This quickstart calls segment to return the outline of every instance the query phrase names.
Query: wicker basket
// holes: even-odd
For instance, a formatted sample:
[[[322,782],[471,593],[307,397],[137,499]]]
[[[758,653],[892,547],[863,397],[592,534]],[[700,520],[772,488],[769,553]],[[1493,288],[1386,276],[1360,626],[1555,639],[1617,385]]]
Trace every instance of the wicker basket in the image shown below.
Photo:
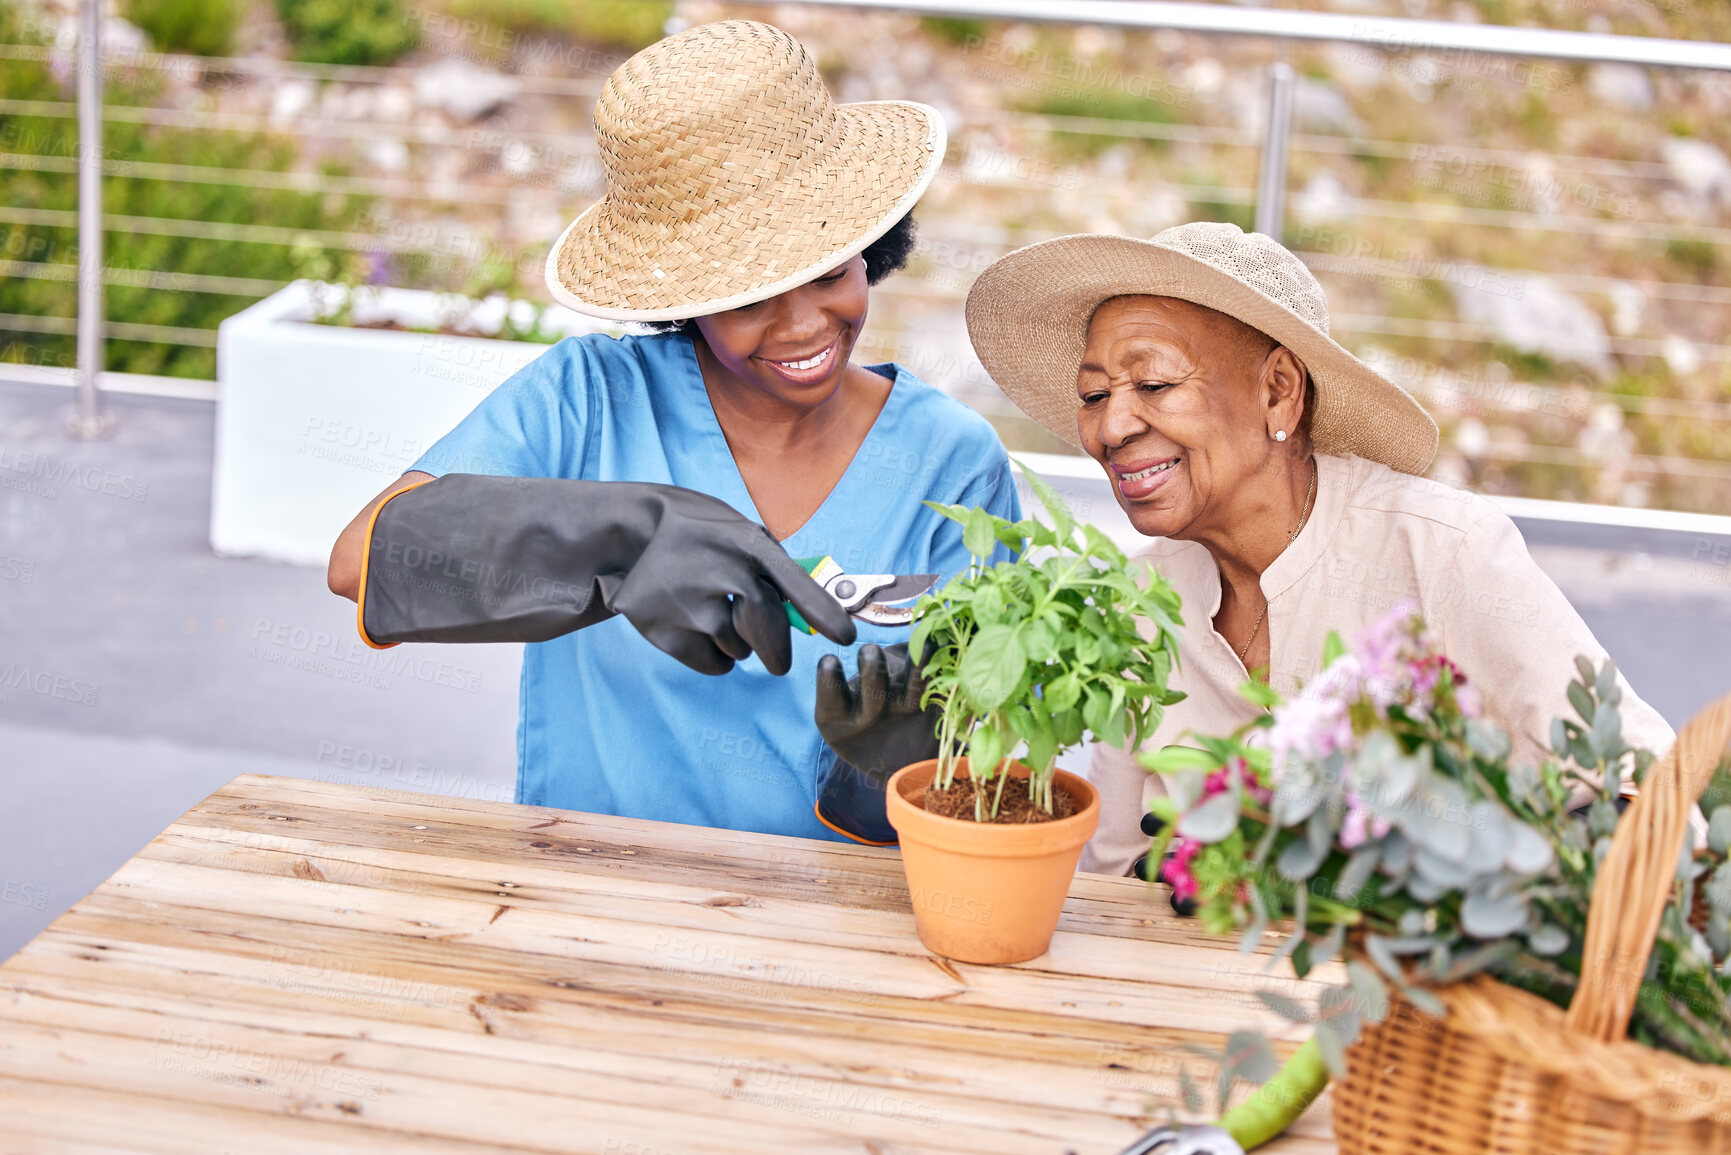
[[[1639,798],[1624,815],[1596,883],[1588,918],[1582,980],[1567,1012],[1536,996],[1483,977],[1438,991],[1449,1011],[1441,1020],[1404,1006],[1381,1024],[1369,1024],[1347,1056],[1347,1074],[1335,1090],[1334,1125],[1341,1155],[1698,1155],[1731,1151],[1731,1068],[1698,1064],[1626,1039],[1627,1027],[1688,827],[1689,811],[1704,790],[1731,736],[1731,696],[1712,704],[1683,730],[1672,749],[1650,772]]]

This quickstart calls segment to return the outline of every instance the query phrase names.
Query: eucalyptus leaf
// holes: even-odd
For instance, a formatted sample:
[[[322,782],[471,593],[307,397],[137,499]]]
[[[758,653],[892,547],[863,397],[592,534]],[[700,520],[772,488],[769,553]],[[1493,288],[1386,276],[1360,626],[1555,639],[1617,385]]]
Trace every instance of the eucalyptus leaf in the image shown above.
[[[1327,856],[1330,847],[1325,845],[1319,848],[1308,840],[1300,838],[1291,842],[1283,848],[1276,861],[1276,869],[1281,877],[1294,882],[1310,880]]]
[[[1240,814],[1241,798],[1237,791],[1228,790],[1208,798],[1180,818],[1177,831],[1182,835],[1204,843],[1215,843],[1223,840],[1236,831]]]
[[[1446,1017],[1446,1007],[1436,995],[1421,987],[1409,986],[1403,989],[1402,994],[1412,1005],[1425,1012],[1437,1017]]]
[[[1264,971],[1279,961],[1290,957],[1305,940],[1305,928],[1308,924],[1310,892],[1308,886],[1300,886],[1295,890],[1292,915],[1294,929],[1272,956]]]
[[[1519,943],[1513,939],[1504,939],[1484,944],[1455,957],[1443,981],[1454,982],[1501,964],[1519,953]]]
[[[1722,805],[1713,811],[1709,824],[1707,836],[1708,847],[1713,854],[1723,857],[1731,852],[1731,805]]]
[[[1272,819],[1278,826],[1289,827],[1304,821],[1320,806],[1326,795],[1320,787],[1293,780],[1283,782],[1276,788],[1272,804]]]
[[[1556,859],[1551,844],[1540,832],[1520,821],[1509,821],[1506,826],[1507,840],[1503,855],[1503,863],[1506,868],[1522,875],[1536,875],[1549,869]]]
[[[1333,926],[1320,945],[1312,948],[1310,962],[1312,967],[1320,967],[1334,960],[1339,954],[1344,945],[1347,929],[1345,923],[1339,923]]]
[[[1398,987],[1405,985],[1406,979],[1398,960],[1387,939],[1379,935],[1366,935],[1365,946],[1366,954],[1379,971]]]
[[[1570,741],[1563,718],[1558,717],[1552,719],[1550,731],[1551,749],[1560,758],[1567,758],[1570,753]]]
[[[1428,795],[1421,793],[1424,802],[1422,815],[1417,819],[1417,832],[1402,826],[1409,835],[1413,835],[1421,848],[1436,856],[1460,863],[1469,857],[1472,847],[1472,832],[1467,821],[1467,810],[1464,793],[1457,783],[1432,775]]]
[[[1340,1031],[1332,1027],[1323,1027],[1320,1023],[1314,1036],[1319,1050],[1332,1079],[1343,1080],[1347,1074],[1345,1055],[1346,1049],[1349,1044],[1345,1042]]]
[[[1266,1036],[1259,1031],[1249,1030],[1237,1030],[1229,1035],[1226,1044],[1229,1066],[1234,1076],[1258,1084],[1266,1082],[1279,1069],[1280,1063]]]
[[[1616,707],[1601,701],[1594,718],[1592,731],[1594,739],[1598,746],[1610,756],[1610,751],[1619,744],[1621,733],[1621,722],[1620,713]]]
[[[1468,862],[1482,868],[1490,868],[1502,861],[1513,822],[1498,804],[1487,799],[1481,799],[1470,806],[1467,817],[1471,834],[1471,846]]]
[[[1595,689],[1598,697],[1602,700],[1608,696],[1617,681],[1618,669],[1614,660],[1607,657],[1594,682]]]
[[[1503,730],[1490,722],[1475,718],[1468,718],[1465,724],[1465,736],[1469,748],[1482,759],[1492,762],[1499,762],[1508,756],[1512,748],[1510,740]]]
[[[1193,1114],[1199,1114],[1204,1110],[1205,1100],[1201,1090],[1186,1066],[1181,1064],[1179,1071],[1179,1079],[1181,1098],[1186,1111]]]
[[[1469,935],[1480,940],[1499,938],[1525,929],[1528,919],[1528,902],[1524,894],[1517,892],[1495,895],[1487,890],[1476,889],[1468,893],[1460,908],[1461,928]]]
[[[1340,816],[1332,807],[1313,811],[1306,824],[1306,837],[1313,848],[1325,856],[1332,849],[1335,837],[1340,827]]]
[[[1465,863],[1453,861],[1430,852],[1428,848],[1421,847],[1414,856],[1414,872],[1429,882],[1446,889],[1464,888],[1475,879],[1475,872]]]
[[[1205,777],[1200,771],[1180,771],[1173,774],[1166,782],[1168,795],[1177,809],[1178,813],[1182,814],[1194,808],[1200,801],[1205,785]]]
[[[1290,1021],[1297,1023],[1310,1023],[1313,1019],[1311,1012],[1297,1001],[1273,991],[1264,989],[1256,992],[1258,998],[1274,1013]]]
[[[1583,720],[1590,724],[1594,721],[1595,709],[1591,696],[1585,686],[1578,682],[1571,681],[1567,687],[1567,698]]]
[[[1375,970],[1361,962],[1354,960],[1347,963],[1349,988],[1356,1006],[1363,1017],[1373,1022],[1382,1022],[1386,1017],[1389,1000],[1387,988],[1382,978]]]
[[[1391,830],[1381,841],[1381,868],[1386,875],[1398,879],[1403,878],[1411,866],[1414,850],[1413,842],[1399,830]]]
[[[1379,844],[1367,844],[1354,851],[1341,871],[1336,886],[1336,896],[1342,901],[1351,901],[1370,879],[1380,860],[1383,847]]]
[[[1416,871],[1405,880],[1404,887],[1408,895],[1417,901],[1428,904],[1436,902],[1455,888],[1432,881]]]
[[[1560,954],[1570,946],[1570,937],[1566,931],[1552,923],[1545,923],[1529,934],[1527,940],[1530,949],[1536,954],[1543,956],[1550,956]]]
[[[1259,888],[1251,887],[1250,892],[1252,911],[1252,920],[1241,938],[1238,948],[1240,953],[1247,954],[1259,947],[1267,932],[1269,916]]]
[[[1590,661],[1583,655],[1577,655],[1574,660],[1575,667],[1579,674],[1582,683],[1589,686],[1594,684],[1596,680],[1596,673]]]

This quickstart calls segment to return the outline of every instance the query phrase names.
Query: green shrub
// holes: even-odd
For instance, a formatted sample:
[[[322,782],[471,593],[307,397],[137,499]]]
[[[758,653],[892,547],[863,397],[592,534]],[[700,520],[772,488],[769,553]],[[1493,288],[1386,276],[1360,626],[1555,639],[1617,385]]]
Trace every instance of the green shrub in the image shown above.
[[[215,184],[148,180],[124,174],[126,160],[281,172],[292,168],[297,155],[292,143],[262,135],[143,126],[112,120],[105,125],[104,152],[116,165],[104,181],[104,213],[315,230],[350,230],[368,205],[360,198]],[[173,282],[177,274],[237,276],[287,282],[299,274],[304,261],[284,245],[166,236],[108,228],[103,239],[105,268],[166,277],[168,285],[109,284],[105,294],[105,317],[112,322],[148,323],[214,331],[221,320],[257,300],[257,295],[199,292]],[[109,370],[211,379],[215,376],[215,349],[108,337],[104,362]],[[0,144],[5,151],[68,158],[79,153],[74,119],[0,113]],[[8,260],[39,262],[68,272],[78,259],[75,228],[0,223],[0,253]],[[0,203],[17,208],[70,211],[77,207],[76,174],[0,168]],[[76,284],[71,281],[9,275],[0,279],[0,313],[69,318],[76,315]],[[75,365],[73,336],[0,327],[0,360],[64,367]],[[13,60],[0,69],[0,100],[59,101],[69,97],[41,63]],[[151,90],[111,82],[105,95],[109,104],[147,104]],[[0,41],[20,41],[8,10],[0,9]],[[324,250],[333,262],[349,258],[344,250]]]
[[[1072,85],[1045,93],[1033,100],[1020,105],[1021,110],[1047,116],[1084,118],[1164,125],[1180,123],[1180,117],[1170,106],[1156,99],[1110,88],[1091,88]],[[1168,142],[1158,139],[1123,137],[1105,133],[1086,133],[1053,130],[1052,139],[1069,153],[1093,156],[1126,139],[1157,150],[1164,148]]]
[[[243,14],[239,0],[125,0],[124,16],[146,32],[158,50],[208,56],[229,56],[232,50],[234,36]]]
[[[666,22],[673,15],[673,4],[646,0],[450,0],[452,14],[521,32],[558,33],[597,45],[634,52],[660,39]]]
[[[399,0],[276,0],[277,9],[294,48],[294,59],[309,62],[354,65],[386,65],[415,47],[419,41],[419,26],[411,20]]]
[[[660,39],[667,20],[673,15],[673,3],[647,2],[643,0],[577,0],[569,5],[568,27],[579,39],[634,52]]]
[[[954,45],[966,45],[971,41],[976,44],[984,39],[989,29],[988,22],[982,19],[926,16],[921,18],[921,23],[926,32],[944,42]]]

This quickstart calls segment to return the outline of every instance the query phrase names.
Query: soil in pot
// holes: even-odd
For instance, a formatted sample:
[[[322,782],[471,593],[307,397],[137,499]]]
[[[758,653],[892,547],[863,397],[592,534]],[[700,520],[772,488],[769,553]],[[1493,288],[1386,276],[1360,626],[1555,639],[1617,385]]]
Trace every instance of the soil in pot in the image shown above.
[[[1079,812],[1083,807],[1072,795],[1058,786],[1053,788],[1053,813],[1047,813],[1029,797],[1026,786],[1018,781],[1005,783],[996,816],[984,819],[988,823],[1016,825],[1065,819]],[[965,821],[977,821],[976,813],[990,814],[992,798],[997,788],[994,782],[977,789],[971,777],[957,777],[946,790],[930,784],[925,791],[922,804],[928,813]],[[983,804],[977,812],[976,793],[985,794]]]

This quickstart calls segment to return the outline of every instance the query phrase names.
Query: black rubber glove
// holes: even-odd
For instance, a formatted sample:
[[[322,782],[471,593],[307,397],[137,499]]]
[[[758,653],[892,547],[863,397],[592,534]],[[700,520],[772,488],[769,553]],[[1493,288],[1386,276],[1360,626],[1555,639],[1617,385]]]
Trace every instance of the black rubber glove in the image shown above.
[[[1161,881],[1156,870],[1150,871],[1149,856],[1145,853],[1134,861],[1131,868],[1131,875],[1146,882]],[[1173,892],[1169,897],[1171,906],[1175,913],[1182,917],[1190,917],[1194,915],[1198,904],[1192,899],[1181,899]],[[1142,832],[1150,838],[1157,836],[1165,826],[1164,821],[1152,813],[1145,813],[1140,822]],[[1169,850],[1166,857],[1170,857]]]
[[[937,756],[939,710],[920,707],[926,684],[903,645],[883,647],[867,643],[858,652],[859,675],[848,681],[840,661],[833,655],[823,656],[818,665],[815,721],[825,741],[839,757],[819,782],[817,812],[828,825],[858,840],[881,844],[894,843],[897,837],[886,816],[884,790],[887,779],[902,767]]]
[[[792,560],[769,532],[718,499],[679,487],[644,483],[508,478],[453,473],[395,495],[378,510],[369,538],[362,617],[364,632],[374,643],[544,641],[621,614],[652,644],[700,673],[722,674],[755,651],[772,674],[785,674],[791,665],[790,627],[783,600],[790,601],[812,626],[839,644],[852,644],[856,628],[845,610]]]

